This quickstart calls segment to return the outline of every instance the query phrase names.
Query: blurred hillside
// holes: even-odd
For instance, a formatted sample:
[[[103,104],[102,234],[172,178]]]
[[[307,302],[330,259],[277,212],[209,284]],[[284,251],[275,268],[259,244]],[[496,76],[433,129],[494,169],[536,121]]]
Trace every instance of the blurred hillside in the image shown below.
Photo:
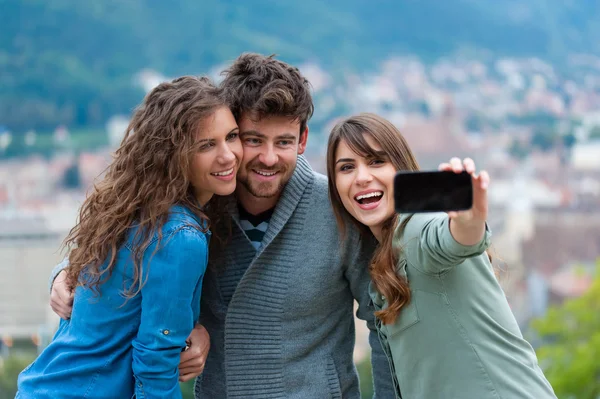
[[[222,0],[152,2],[140,0],[107,0],[100,2],[78,2],[71,0],[0,0],[0,124],[13,131],[50,130],[61,124],[71,127],[101,127],[112,114],[128,114],[144,93],[134,77],[143,69],[152,69],[169,76],[206,73],[231,60],[244,51],[279,54],[282,59],[295,64],[307,61],[317,62],[331,73],[369,70],[392,54],[414,54],[426,61],[448,54],[465,53],[480,58],[502,56],[536,56],[559,64],[571,53],[600,53],[600,43],[595,39],[600,31],[600,25],[594,23],[600,16],[600,4],[591,0],[553,2],[506,0],[501,2],[466,0],[416,0],[368,2],[349,0],[279,2],[272,0],[245,2]]]

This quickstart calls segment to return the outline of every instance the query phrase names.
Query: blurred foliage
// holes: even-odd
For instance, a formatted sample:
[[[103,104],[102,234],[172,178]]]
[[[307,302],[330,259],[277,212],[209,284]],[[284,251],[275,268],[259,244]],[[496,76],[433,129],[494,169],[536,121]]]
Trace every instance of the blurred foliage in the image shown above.
[[[520,160],[522,160],[526,158],[529,152],[529,147],[523,143],[522,142],[522,141],[516,138],[513,138],[513,139],[510,146],[508,150],[510,155],[514,158]]]
[[[63,177],[63,186],[68,189],[77,189],[81,187],[80,169],[78,163],[74,163],[74,164],[67,168]]]
[[[579,298],[568,300],[561,305],[550,308],[544,317],[533,321],[532,326],[544,343],[537,350],[539,362],[559,398],[590,399],[596,399],[600,397],[600,258],[596,266],[596,273],[591,288]]]
[[[359,376],[359,381],[361,393],[361,398],[366,399],[371,399],[373,396],[373,391],[372,368],[371,361],[370,357],[365,357],[362,361],[355,365],[357,369]]]
[[[538,130],[533,133],[530,144],[533,149],[538,149],[544,152],[547,152],[553,148],[554,148],[557,142],[557,135],[554,131],[546,130]]]
[[[577,141],[576,136],[572,133],[567,133],[561,137],[562,143],[565,147],[565,148],[570,149],[575,145]]]
[[[380,1],[375,4],[354,0],[286,2],[263,0],[248,2],[221,0],[153,2],[142,0],[106,0],[99,2],[80,2],[72,0],[0,0],[0,123],[15,132],[50,129],[60,124],[70,126],[102,126],[109,117],[116,114],[128,114],[144,95],[133,81],[136,73],[145,68],[150,68],[170,76],[207,73],[245,51],[279,54],[282,59],[295,64],[316,59],[336,77],[346,70],[374,69],[376,63],[394,54],[413,53],[427,61],[459,50],[483,57],[490,54],[478,51],[483,48],[500,55],[535,56],[564,60],[566,52],[586,52],[600,49],[600,42],[595,41],[600,25],[594,23],[600,7],[594,2],[555,2],[550,5],[529,1],[507,0],[493,4],[471,0]]]
[[[184,383],[180,383],[183,399],[195,399],[194,391],[194,387],[195,379],[192,380]]]
[[[6,158],[23,157],[34,155],[40,155],[44,157],[49,157],[58,151],[65,150],[79,152],[77,151],[96,149],[109,144],[107,133],[101,129],[78,129],[70,132],[68,138],[63,142],[57,142],[52,132],[41,132],[37,133],[13,134],[9,146],[4,150],[0,150],[0,159]],[[28,135],[32,135],[31,136],[28,143]]]
[[[17,389],[17,378],[20,372],[26,367],[34,361],[35,357],[34,355],[16,355],[10,356],[4,359],[0,358],[0,399],[12,399],[15,397]]]
[[[4,359],[0,358],[0,399],[12,399],[15,397],[17,389],[17,380],[18,376],[28,365],[32,363],[36,356],[29,354],[20,354],[18,355],[11,355]],[[184,383],[180,383],[183,399],[194,399],[194,380]]]
[[[600,126],[595,126],[590,130],[589,137],[590,140],[600,140]]]
[[[16,393],[17,387],[17,378],[20,372],[32,362],[36,358],[32,355],[16,355],[7,357],[5,360],[0,359],[0,399],[13,399]],[[371,366],[370,359],[367,358],[357,365],[360,378],[361,394],[361,398],[373,398]],[[194,399],[194,380],[183,383],[180,383],[183,399]]]

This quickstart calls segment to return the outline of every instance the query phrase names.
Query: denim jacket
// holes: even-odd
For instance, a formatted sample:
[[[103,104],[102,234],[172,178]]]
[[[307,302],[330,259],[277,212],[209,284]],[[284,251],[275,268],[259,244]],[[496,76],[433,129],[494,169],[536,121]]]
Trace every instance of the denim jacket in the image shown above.
[[[133,276],[132,241],[137,228],[132,228],[125,243],[118,251],[114,269],[107,281],[100,285],[100,295],[96,295],[88,287],[76,287],[71,320],[61,320],[54,338],[35,361],[19,375],[17,399],[70,398],[130,398],[135,395],[136,399],[155,398],[181,398],[178,367],[181,352],[186,344],[186,340],[199,317],[201,286],[207,263],[209,234],[199,230],[200,222],[187,208],[177,206],[172,208],[169,218],[162,230],[162,239],[155,233],[143,256],[141,277],[144,284],[138,294],[126,301],[123,292],[131,283]]]

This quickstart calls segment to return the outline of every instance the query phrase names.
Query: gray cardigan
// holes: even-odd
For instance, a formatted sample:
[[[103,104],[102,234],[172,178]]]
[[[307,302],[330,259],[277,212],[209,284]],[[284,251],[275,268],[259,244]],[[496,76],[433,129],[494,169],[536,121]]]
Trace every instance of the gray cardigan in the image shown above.
[[[351,230],[347,239],[340,245],[338,230],[328,197],[327,178],[313,171],[304,157],[299,157],[294,175],[286,186],[271,219],[260,250],[256,252],[238,223],[237,206],[232,198],[229,205],[233,218],[231,240],[223,250],[211,252],[209,269],[204,280],[200,321],[211,334],[211,346],[204,373],[196,380],[196,399],[215,398],[284,398],[288,399],[323,398],[360,398],[358,379],[353,360],[355,337],[353,306],[355,298],[359,304],[358,316],[369,324],[376,394],[377,398],[393,398],[394,393],[389,365],[377,336],[374,324],[373,308],[368,293],[369,278],[367,264],[375,244],[359,242],[357,231]],[[236,282],[242,273],[241,279],[229,303],[223,298],[220,287]]]
[[[195,399],[274,398],[298,399],[319,398],[360,399],[358,377],[353,361],[355,338],[353,307],[355,298],[359,304],[358,317],[367,321],[370,331],[374,384],[377,398],[394,398],[394,389],[390,366],[377,335],[368,289],[370,280],[367,267],[375,242],[360,242],[356,230],[351,229],[344,242],[340,243],[338,230],[328,197],[327,178],[313,171],[304,157],[300,156],[294,174],[286,186],[271,218],[261,249],[257,253],[239,225],[235,200],[230,198],[229,209],[233,217],[231,242],[221,251],[210,251],[210,264],[203,281],[200,323],[206,327],[211,337],[211,347],[203,374],[196,379]],[[223,297],[220,287],[240,281],[229,303]],[[68,262],[63,262],[54,269],[50,282]]]

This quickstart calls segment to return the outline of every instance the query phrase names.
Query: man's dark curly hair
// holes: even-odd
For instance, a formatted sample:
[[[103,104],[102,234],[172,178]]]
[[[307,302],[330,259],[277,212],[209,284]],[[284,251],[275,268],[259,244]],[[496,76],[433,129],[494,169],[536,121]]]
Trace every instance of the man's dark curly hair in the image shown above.
[[[250,117],[257,120],[270,116],[280,116],[289,117],[300,122],[300,132],[304,131],[310,118],[314,111],[314,107],[310,90],[310,84],[306,78],[302,76],[297,68],[275,59],[275,55],[267,56],[254,53],[244,53],[237,58],[229,68],[223,71],[224,79],[221,85],[225,92],[234,115],[238,120],[243,113],[249,113]]]

